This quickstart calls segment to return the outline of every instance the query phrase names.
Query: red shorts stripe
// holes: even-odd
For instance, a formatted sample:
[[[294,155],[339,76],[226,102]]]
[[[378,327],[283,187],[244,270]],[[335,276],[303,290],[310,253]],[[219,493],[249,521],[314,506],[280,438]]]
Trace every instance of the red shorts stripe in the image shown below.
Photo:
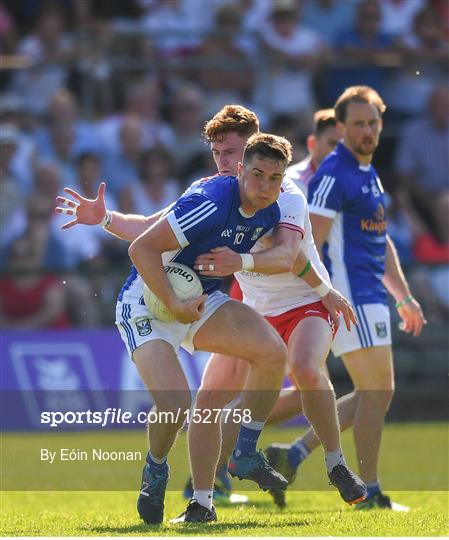
[[[238,282],[234,277],[230,286],[228,294],[230,298],[241,302],[243,298],[243,294]]]
[[[329,323],[332,333],[332,338],[335,338],[336,329],[329,313],[320,300],[294,309],[279,315],[271,317],[266,317],[266,320],[276,329],[287,345],[291,334],[301,320],[310,317],[318,317],[323,319]]]

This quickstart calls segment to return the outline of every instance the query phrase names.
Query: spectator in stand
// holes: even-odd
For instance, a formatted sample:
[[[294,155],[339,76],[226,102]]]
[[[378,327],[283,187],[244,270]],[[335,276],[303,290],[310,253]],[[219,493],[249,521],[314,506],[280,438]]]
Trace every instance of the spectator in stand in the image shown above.
[[[19,133],[16,126],[4,124],[0,126],[0,191],[1,195],[0,200],[0,249],[5,247],[6,243],[11,239],[10,226],[11,221],[15,219],[15,215],[20,212],[24,205],[24,194],[20,188],[16,177],[12,168],[12,161],[17,150],[19,139]]]
[[[121,194],[120,203],[120,212],[127,214],[135,214],[148,216],[156,213],[170,205],[181,195],[181,187],[177,179],[174,178],[173,155],[164,147],[160,146],[148,150],[143,153],[140,160],[139,177],[140,182],[131,184],[125,187]],[[62,214],[61,218],[66,218]]]
[[[107,153],[119,153],[120,149],[120,131],[123,123],[131,115],[137,116],[142,124],[143,136],[142,144],[145,148],[149,148],[157,144],[163,144],[169,146],[173,144],[173,136],[171,128],[164,122],[160,119],[161,99],[161,91],[158,79],[154,77],[131,85],[127,89],[125,108],[125,113],[118,113],[101,120],[98,125],[98,136],[103,149]]]
[[[215,19],[215,27],[204,41],[196,60],[204,65],[200,69],[199,80],[203,86],[208,97],[207,103],[206,116],[212,115],[226,103],[250,103],[253,97],[254,83],[254,75],[253,66],[248,55],[242,48],[238,39],[241,34],[241,11],[237,5],[230,4],[223,6],[217,11]]]
[[[75,128],[73,124],[62,121],[49,125],[48,136],[48,146],[44,145],[40,148],[37,148],[38,156],[39,161],[54,162],[58,167],[62,176],[63,184],[78,190],[76,170],[75,137]]]
[[[399,179],[410,195],[412,204],[430,231],[440,244],[448,244],[449,240],[449,201],[449,90],[446,84],[435,87],[429,99],[426,117],[413,121],[406,126],[399,140],[399,145],[396,157],[396,168]]]
[[[199,156],[208,151],[200,135],[205,118],[204,113],[205,94],[195,85],[190,84],[180,86],[173,96],[171,107],[169,112],[173,129],[173,134],[174,140],[171,147],[173,151],[172,159],[174,160],[176,168],[175,172],[178,178],[185,178],[193,173],[192,169],[195,168],[195,163]]]
[[[409,119],[422,114],[434,86],[436,82],[446,83],[449,72],[449,48],[448,41],[444,34],[444,28],[443,23],[438,14],[431,7],[427,6],[415,14],[412,32],[404,37],[401,45],[404,67],[396,71],[389,86],[387,96],[390,107],[404,118]]]
[[[304,24],[319,33],[329,46],[334,46],[337,37],[345,31],[352,27],[355,19],[356,7],[359,0],[303,0],[301,3]]]
[[[159,52],[163,61],[179,60],[193,53],[201,45],[201,36],[207,29],[209,5],[203,0],[190,1],[192,0],[160,0],[155,6],[151,6],[148,15],[144,16],[142,22],[142,28],[147,33]]]
[[[18,53],[26,57],[30,65],[25,69],[18,71],[12,85],[12,92],[18,94],[28,105],[35,114],[44,114],[54,93],[65,86],[68,76],[70,62],[75,60],[77,56],[77,51],[73,41],[65,30],[63,14],[53,7],[48,9],[44,9],[37,21],[35,31],[30,35],[24,38],[18,47]]]
[[[8,126],[12,126],[15,131],[15,138],[16,148],[11,160],[10,166],[11,174],[14,176],[18,186],[23,194],[28,194],[32,188],[32,169],[35,158],[35,142],[31,132],[34,124],[32,117],[27,113],[25,104],[21,98],[12,94],[4,94],[0,96],[0,126],[4,127]]]
[[[65,292],[61,280],[54,276],[42,271],[42,264],[43,252],[30,235],[26,235],[19,238],[12,243],[7,266],[8,274],[0,279],[0,323],[3,328],[17,329],[54,328],[65,328],[71,325],[67,313]]]
[[[0,254],[0,267],[4,269],[9,258],[9,254],[14,241],[21,236],[28,236],[42,254],[41,265],[42,269],[52,272],[58,272],[67,270],[70,266],[70,261],[69,256],[63,244],[52,231],[51,221],[54,214],[52,204],[52,200],[42,194],[36,193],[29,197],[26,206],[26,212],[22,215],[20,220],[14,230],[15,234],[10,242],[4,248]]]
[[[87,151],[99,151],[99,144],[95,127],[92,123],[80,117],[78,104],[73,94],[68,90],[64,88],[55,93],[51,98],[43,126],[37,130],[35,137],[39,154],[46,156],[51,156],[53,151],[52,147],[51,130],[52,126],[72,126],[73,136],[73,142],[71,151],[74,155],[78,155],[82,152]]]
[[[399,60],[394,41],[389,35],[382,31],[382,13],[378,0],[362,0],[357,7],[355,26],[340,35],[336,42],[338,59],[343,61],[343,65],[338,66],[330,71],[330,92],[329,99],[333,102],[343,90],[350,86],[360,84],[360,81],[382,93],[384,89],[386,74],[385,68]]]
[[[130,114],[123,118],[119,131],[119,148],[117,153],[111,153],[106,155],[104,159],[103,168],[105,176],[108,182],[108,187],[116,198],[120,198],[123,189],[133,183],[138,182],[139,172],[139,163],[141,154],[144,149],[144,139],[143,126],[139,117],[135,115]]]
[[[272,5],[269,22],[260,28],[260,37],[264,48],[263,53],[266,57],[271,74],[270,80],[271,86],[271,97],[268,103],[272,116],[281,113],[294,114],[309,113],[315,107],[312,84],[314,74],[321,68],[328,57],[328,50],[318,33],[301,24],[299,17],[300,4],[292,0],[276,0]]]
[[[382,32],[395,37],[400,37],[409,34],[412,30],[414,17],[426,4],[426,0],[382,0],[379,7],[380,7],[382,15],[381,22],[382,20],[381,27]]]

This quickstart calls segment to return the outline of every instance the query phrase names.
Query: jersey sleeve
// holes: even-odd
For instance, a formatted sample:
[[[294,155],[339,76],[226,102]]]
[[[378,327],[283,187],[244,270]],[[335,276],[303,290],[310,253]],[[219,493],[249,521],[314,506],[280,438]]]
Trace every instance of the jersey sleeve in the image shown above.
[[[281,194],[278,201],[280,209],[280,219],[276,226],[276,227],[284,227],[300,233],[304,238],[304,227],[306,211],[306,200],[303,194],[299,192],[292,193],[287,191],[287,192]]]
[[[219,214],[217,204],[205,196],[197,193],[181,197],[175,204],[166,216],[166,218],[172,229],[181,247],[185,247],[193,242],[206,236],[216,227],[217,221]]]
[[[341,211],[344,201],[344,184],[341,178],[318,170],[310,182],[308,190],[308,200],[310,213],[317,214],[325,217],[334,218],[339,211]]]

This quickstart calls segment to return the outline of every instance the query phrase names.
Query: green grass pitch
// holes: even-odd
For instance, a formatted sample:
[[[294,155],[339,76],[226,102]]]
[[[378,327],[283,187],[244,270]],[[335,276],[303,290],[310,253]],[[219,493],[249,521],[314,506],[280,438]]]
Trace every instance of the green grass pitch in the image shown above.
[[[425,424],[387,424],[384,435],[381,463],[381,479],[386,492],[398,502],[411,508],[409,513],[398,513],[379,510],[368,512],[357,512],[343,503],[336,491],[327,485],[321,450],[317,450],[304,464],[292,489],[287,493],[288,507],[283,512],[274,508],[268,494],[252,489],[249,483],[234,481],[234,491],[249,495],[250,501],[247,505],[217,506],[218,523],[203,525],[170,525],[167,521],[159,527],[148,527],[139,520],[135,507],[141,464],[135,463],[117,473],[130,475],[134,490],[108,491],[74,491],[1,491],[1,531],[3,536],[184,536],[443,536],[449,535],[448,478],[448,425],[443,423]],[[18,478],[17,474],[24,474],[29,485],[33,469],[39,478],[39,471],[33,463],[28,471],[24,451],[40,447],[43,443],[36,434],[2,434],[2,471],[13,469],[11,478]],[[186,507],[179,490],[187,474],[186,441],[182,433],[170,458],[171,470],[171,489],[166,496],[166,520],[174,517]],[[73,445],[75,436],[77,447],[99,444],[91,439],[101,437],[102,446],[116,447],[119,441],[134,449],[145,447],[144,432],[104,432],[99,434],[85,433],[70,435],[55,434],[51,440],[53,444]],[[288,441],[297,436],[298,430],[289,429],[267,430],[261,443],[262,448],[272,440]],[[355,461],[350,432],[343,436],[343,446],[352,467]],[[96,490],[103,487],[102,479],[95,481],[95,472],[93,468],[91,472]],[[17,464],[9,460],[11,448],[16,448]],[[13,484],[7,472],[4,476],[3,487]],[[22,467],[13,471],[21,461]]]

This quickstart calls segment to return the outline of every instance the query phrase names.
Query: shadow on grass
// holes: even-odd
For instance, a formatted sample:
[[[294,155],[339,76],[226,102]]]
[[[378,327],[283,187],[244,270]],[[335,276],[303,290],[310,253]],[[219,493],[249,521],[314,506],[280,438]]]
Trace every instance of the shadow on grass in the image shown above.
[[[234,531],[242,531],[246,529],[263,529],[273,524],[267,523],[262,523],[256,520],[249,520],[245,519],[240,522],[230,523],[224,523],[219,521],[214,523],[198,523],[170,524],[166,522],[161,525],[150,526],[142,524],[137,524],[126,526],[120,526],[116,527],[110,526],[96,526],[83,529],[91,533],[102,534],[118,534],[123,535],[135,533],[144,533],[149,536],[153,534],[164,537],[164,533],[174,533],[211,536],[212,535],[222,535]],[[289,520],[287,513],[282,524],[283,528],[292,527],[298,528],[302,526],[310,525],[310,520],[298,520],[293,514]]]

